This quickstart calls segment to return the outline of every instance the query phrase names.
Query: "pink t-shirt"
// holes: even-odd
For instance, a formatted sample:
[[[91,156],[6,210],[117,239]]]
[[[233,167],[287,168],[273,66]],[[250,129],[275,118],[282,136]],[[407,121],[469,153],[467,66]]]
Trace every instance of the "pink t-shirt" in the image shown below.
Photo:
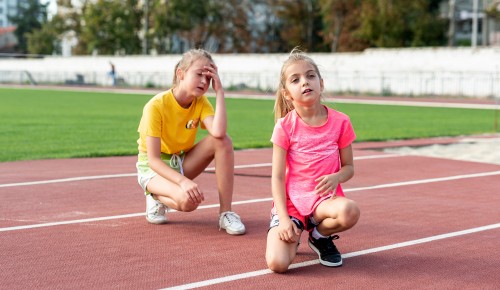
[[[356,136],[348,116],[325,106],[328,111],[328,118],[325,124],[317,127],[312,127],[302,121],[295,110],[291,111],[284,117],[278,120],[275,126],[271,140],[274,144],[279,146],[287,151],[286,166],[286,193],[301,215],[305,216],[310,215],[321,201],[331,196],[333,192],[324,197],[317,195],[314,189],[317,184],[315,180],[321,176],[337,172],[341,169],[339,150],[348,146],[355,140]],[[336,193],[337,196],[345,196],[339,183]]]

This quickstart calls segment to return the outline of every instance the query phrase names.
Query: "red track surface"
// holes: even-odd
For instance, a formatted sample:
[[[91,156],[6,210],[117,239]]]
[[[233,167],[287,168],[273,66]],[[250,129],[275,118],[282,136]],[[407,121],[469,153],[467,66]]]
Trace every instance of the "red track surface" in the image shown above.
[[[0,289],[7,289],[93,289],[127,288],[132,289],[154,289],[178,286],[185,288],[200,286],[217,289],[281,289],[367,289],[498,289],[500,282],[500,165],[411,156],[396,156],[382,153],[373,149],[398,144],[380,143],[362,143],[355,146],[355,177],[344,186],[347,195],[358,202],[362,212],[360,221],[353,229],[341,234],[337,245],[346,258],[342,268],[328,268],[318,264],[317,257],[308,247],[304,235],[294,267],[287,274],[272,274],[266,268],[264,256],[270,205],[270,167],[271,153],[269,149],[237,151],[235,189],[233,210],[240,214],[247,227],[247,235],[233,237],[218,229],[217,221],[218,209],[214,176],[212,172],[203,173],[197,180],[204,190],[207,199],[201,208],[191,213],[169,212],[170,223],[161,226],[148,224],[143,216],[145,201],[135,176],[135,157],[29,161],[0,163]],[[238,166],[253,164],[258,167],[242,168]],[[44,183],[23,184],[24,182],[51,181]],[[85,176],[88,179],[60,180]]]

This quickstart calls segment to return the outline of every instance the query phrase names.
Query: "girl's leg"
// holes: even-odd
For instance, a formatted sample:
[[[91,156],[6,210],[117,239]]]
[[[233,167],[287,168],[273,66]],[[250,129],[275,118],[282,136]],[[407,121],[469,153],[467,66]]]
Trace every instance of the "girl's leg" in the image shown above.
[[[211,161],[215,159],[215,171],[219,196],[220,209],[219,220],[219,229],[225,229],[230,235],[240,235],[245,233],[246,229],[239,215],[231,211],[233,193],[234,173],[234,154],[232,141],[227,135],[223,138],[215,138],[209,135],[202,140],[193,148],[187,153],[184,162],[184,171],[187,177],[192,179],[198,175],[209,165]]]
[[[218,139],[209,135],[196,144],[190,151],[186,153],[182,166],[183,166],[184,175],[189,178],[193,179],[203,172],[215,157],[216,165],[216,173],[221,205],[221,212],[230,210],[232,198],[234,161],[232,143],[229,137]],[[152,192],[159,201],[170,208],[187,212],[195,210],[199,206],[189,201],[188,197],[181,189],[178,185],[160,176],[156,176],[147,184],[148,191]]]
[[[360,215],[360,211],[356,203],[352,200],[342,197],[333,197],[335,198],[328,199],[320,203],[316,209],[313,216],[315,221],[320,224],[316,227],[319,233],[324,236],[330,236],[335,233],[341,232],[351,228],[357,223]]]
[[[163,204],[170,208],[174,209],[178,211],[189,212],[194,210],[199,206],[191,202],[188,197],[181,189],[178,185],[158,175],[149,181],[147,188],[150,193]]]
[[[220,208],[219,223],[220,229],[225,229],[228,234],[235,235],[240,235],[245,233],[246,229],[238,215],[231,211],[234,176],[234,153],[231,139],[227,135],[223,138],[215,138],[209,135],[194,146],[190,151],[186,153],[183,163],[183,168],[184,174],[188,179],[193,179],[206,169],[207,166],[215,159],[216,176],[219,195]],[[178,185],[171,182],[159,176],[155,176],[148,184],[148,190],[156,195],[160,202],[168,207],[182,211],[193,211],[199,206],[192,203]]]
[[[355,202],[344,197],[335,197],[330,199],[325,200],[318,205],[313,215],[314,221],[319,224],[310,232],[308,242],[309,246],[319,255],[320,264],[331,267],[337,267],[342,265],[343,261],[340,253],[333,242],[333,240],[339,237],[332,234],[347,230],[355,225],[359,219],[360,213],[359,209]]]
[[[183,165],[184,172],[187,178],[193,179],[206,169],[210,162],[215,159],[215,171],[220,203],[220,212],[230,211],[231,209],[233,191],[234,177],[234,153],[232,141],[227,135],[223,138],[215,138],[209,135],[195,145],[186,155]]]
[[[277,273],[283,273],[287,271],[289,267],[296,255],[297,251],[298,244],[300,240],[300,235],[296,237],[296,243],[290,243],[280,240],[278,232],[278,227],[272,227],[268,232],[267,240],[266,253],[266,261],[269,269]]]

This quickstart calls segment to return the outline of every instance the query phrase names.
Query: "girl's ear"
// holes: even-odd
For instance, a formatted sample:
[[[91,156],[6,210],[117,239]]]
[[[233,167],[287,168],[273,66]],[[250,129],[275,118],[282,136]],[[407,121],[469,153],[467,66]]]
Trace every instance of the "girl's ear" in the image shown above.
[[[184,76],[184,72],[181,68],[177,68],[176,73],[177,79],[179,80],[183,80]]]
[[[324,90],[324,84],[323,79],[320,79],[320,84],[321,92],[325,91]]]
[[[293,101],[292,97],[291,96],[285,88],[282,88],[281,91],[282,96],[287,100],[289,101]]]

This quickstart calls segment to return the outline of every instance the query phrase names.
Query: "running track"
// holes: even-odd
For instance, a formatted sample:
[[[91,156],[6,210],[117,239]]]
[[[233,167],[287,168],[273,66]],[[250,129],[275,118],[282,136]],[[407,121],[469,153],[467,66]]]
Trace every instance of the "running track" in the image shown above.
[[[355,177],[344,186],[347,195],[358,202],[362,213],[360,221],[353,229],[341,234],[337,244],[345,259],[342,268],[328,268],[318,264],[317,256],[308,248],[305,234],[291,270],[285,274],[274,274],[267,270],[264,259],[265,243],[271,201],[270,182],[271,149],[237,151],[234,204],[233,209],[240,214],[247,227],[247,235],[234,237],[218,230],[217,221],[218,207],[213,171],[211,167],[196,180],[204,189],[207,200],[197,211],[190,213],[170,212],[170,224],[160,226],[148,224],[143,215],[145,201],[134,174],[135,157],[26,161],[0,163],[0,289],[114,289],[158,289],[174,287],[185,289],[205,286],[209,289],[368,289],[497,289],[500,284],[500,165],[425,157],[386,154],[374,149],[391,146],[440,142],[436,139],[383,143],[355,143]],[[442,139],[443,144],[457,139]]]

